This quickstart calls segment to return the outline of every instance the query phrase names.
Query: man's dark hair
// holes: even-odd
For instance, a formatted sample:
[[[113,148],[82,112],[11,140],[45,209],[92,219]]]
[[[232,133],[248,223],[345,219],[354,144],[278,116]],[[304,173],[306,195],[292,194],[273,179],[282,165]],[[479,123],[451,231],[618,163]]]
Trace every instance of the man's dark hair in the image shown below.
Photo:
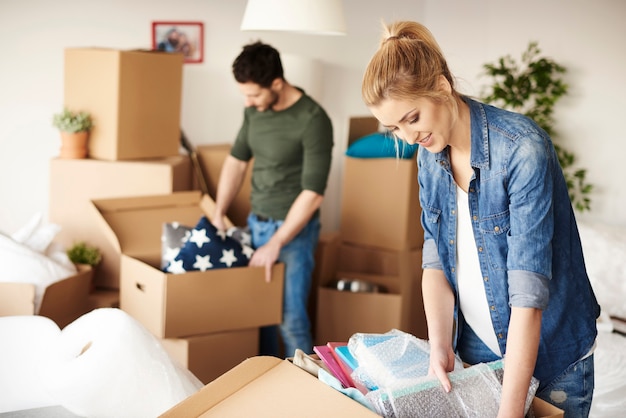
[[[269,88],[276,78],[284,78],[284,74],[279,52],[271,46],[258,41],[243,47],[243,51],[238,56],[233,63],[232,68],[235,79],[239,83],[253,82],[264,88]]]

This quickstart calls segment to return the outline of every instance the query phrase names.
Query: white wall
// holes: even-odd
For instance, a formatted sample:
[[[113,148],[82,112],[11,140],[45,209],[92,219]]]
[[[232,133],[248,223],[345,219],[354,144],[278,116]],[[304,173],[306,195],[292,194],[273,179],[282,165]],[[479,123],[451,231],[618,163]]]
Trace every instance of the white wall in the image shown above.
[[[282,53],[314,60],[321,80],[314,88],[333,121],[336,141],[335,156],[322,219],[325,230],[337,229],[341,192],[341,162],[347,134],[347,121],[350,116],[370,114],[360,100],[360,83],[363,70],[378,45],[381,20],[419,20],[430,28],[438,39],[464,92],[477,96],[485,82],[478,77],[482,64],[505,54],[519,56],[530,40],[537,40],[543,52],[567,67],[571,94],[557,105],[557,126],[560,140],[577,153],[581,167],[588,168],[588,178],[595,186],[590,217],[626,226],[626,194],[621,186],[621,175],[610,176],[607,169],[619,169],[626,146],[626,135],[620,125],[626,106],[626,81],[622,73],[626,65],[626,51],[622,45],[626,35],[626,26],[621,22],[626,16],[626,2],[619,0],[528,0],[524,2],[508,0],[483,0],[469,3],[463,0],[344,0],[349,34],[343,38],[271,33],[246,33],[238,30],[246,0],[179,0],[175,2],[104,0],[83,1],[77,0],[0,0],[0,37],[3,41],[0,70],[0,231],[11,234],[38,212],[48,213],[49,160],[58,154],[58,133],[51,125],[51,116],[63,106],[63,51],[65,47],[96,46],[125,49],[150,47],[151,22],[157,20],[193,20],[205,23],[205,62],[185,65],[183,87],[182,128],[195,144],[232,142],[242,117],[242,101],[230,72],[230,64],[245,43],[258,38],[277,47]],[[286,78],[296,84],[301,80],[286,67]]]

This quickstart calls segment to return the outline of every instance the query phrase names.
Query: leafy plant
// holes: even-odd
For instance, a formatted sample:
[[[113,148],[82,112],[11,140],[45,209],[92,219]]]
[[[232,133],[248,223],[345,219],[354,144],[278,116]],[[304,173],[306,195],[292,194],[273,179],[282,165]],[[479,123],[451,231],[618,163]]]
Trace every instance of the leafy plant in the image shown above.
[[[541,52],[537,42],[530,42],[528,48],[522,55],[520,64],[509,55],[500,58],[494,63],[483,64],[484,74],[492,78],[492,84],[486,88],[487,92],[482,94],[482,100],[488,103],[523,114],[531,118],[554,139],[555,135],[553,113],[556,102],[568,92],[569,86],[564,82],[562,77],[566,72],[566,68],[549,58],[541,56]],[[574,154],[555,142],[555,147],[559,161],[564,173],[570,198],[575,209],[581,212],[590,209],[590,200],[589,196],[594,186],[586,182],[586,170],[575,166],[576,160]]]
[[[64,132],[74,132],[89,131],[93,126],[93,122],[89,113],[84,111],[76,112],[71,111],[67,108],[63,108],[65,109],[60,113],[53,115],[53,126]]]
[[[78,264],[87,264],[96,267],[100,263],[101,259],[101,254],[98,248],[89,245],[84,242],[77,242],[71,247],[67,250],[67,254],[69,258],[73,263]]]

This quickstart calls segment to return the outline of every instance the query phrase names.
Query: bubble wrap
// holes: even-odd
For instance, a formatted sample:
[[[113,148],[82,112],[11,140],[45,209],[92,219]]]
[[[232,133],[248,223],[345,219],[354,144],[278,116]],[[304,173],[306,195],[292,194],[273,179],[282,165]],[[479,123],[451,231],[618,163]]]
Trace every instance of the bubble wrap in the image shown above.
[[[503,360],[494,362],[478,364],[462,370],[453,372],[449,374],[452,385],[452,390],[449,394],[445,392],[437,379],[433,377],[423,377],[419,382],[403,388],[389,389],[379,389],[368,393],[366,397],[378,414],[388,418],[422,417],[456,418],[460,417],[475,418],[497,417],[501,394],[501,381],[503,374]],[[539,382],[533,378],[527,394],[525,412],[528,412]]]
[[[348,347],[351,353],[357,360],[359,365],[353,372],[353,379],[357,380],[370,390],[381,388],[403,387],[412,384],[418,379],[427,375],[429,366],[429,343],[410,334],[394,329],[384,334],[376,334],[358,333],[353,335],[348,342]],[[461,361],[457,358],[455,370],[462,370],[463,366]]]
[[[443,418],[472,417],[496,417],[501,395],[504,361],[500,360],[464,368],[462,362],[457,358],[454,371],[449,374],[453,390],[447,394],[436,377],[427,376],[429,364],[429,343],[396,329],[384,334],[354,334],[348,342],[348,348],[358,363],[358,367],[352,372],[352,377],[370,390],[365,396],[379,415],[390,418],[415,417],[439,417]],[[537,379],[532,378],[526,400],[526,412],[530,411],[530,406],[539,383]]]

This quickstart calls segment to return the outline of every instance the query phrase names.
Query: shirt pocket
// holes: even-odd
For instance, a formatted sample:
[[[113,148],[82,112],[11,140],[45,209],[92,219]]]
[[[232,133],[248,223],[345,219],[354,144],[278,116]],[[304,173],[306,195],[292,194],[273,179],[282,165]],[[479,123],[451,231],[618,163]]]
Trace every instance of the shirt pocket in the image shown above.
[[[442,211],[436,208],[428,206],[423,208],[422,214],[423,218],[423,225],[425,232],[425,239],[432,238],[438,241],[440,219]]]
[[[482,243],[478,248],[479,253],[484,252],[487,256],[488,262],[493,269],[500,270],[507,270],[507,262],[508,246],[507,239],[510,228],[510,223],[509,210],[501,213],[482,218],[479,223],[479,230],[481,235]]]

